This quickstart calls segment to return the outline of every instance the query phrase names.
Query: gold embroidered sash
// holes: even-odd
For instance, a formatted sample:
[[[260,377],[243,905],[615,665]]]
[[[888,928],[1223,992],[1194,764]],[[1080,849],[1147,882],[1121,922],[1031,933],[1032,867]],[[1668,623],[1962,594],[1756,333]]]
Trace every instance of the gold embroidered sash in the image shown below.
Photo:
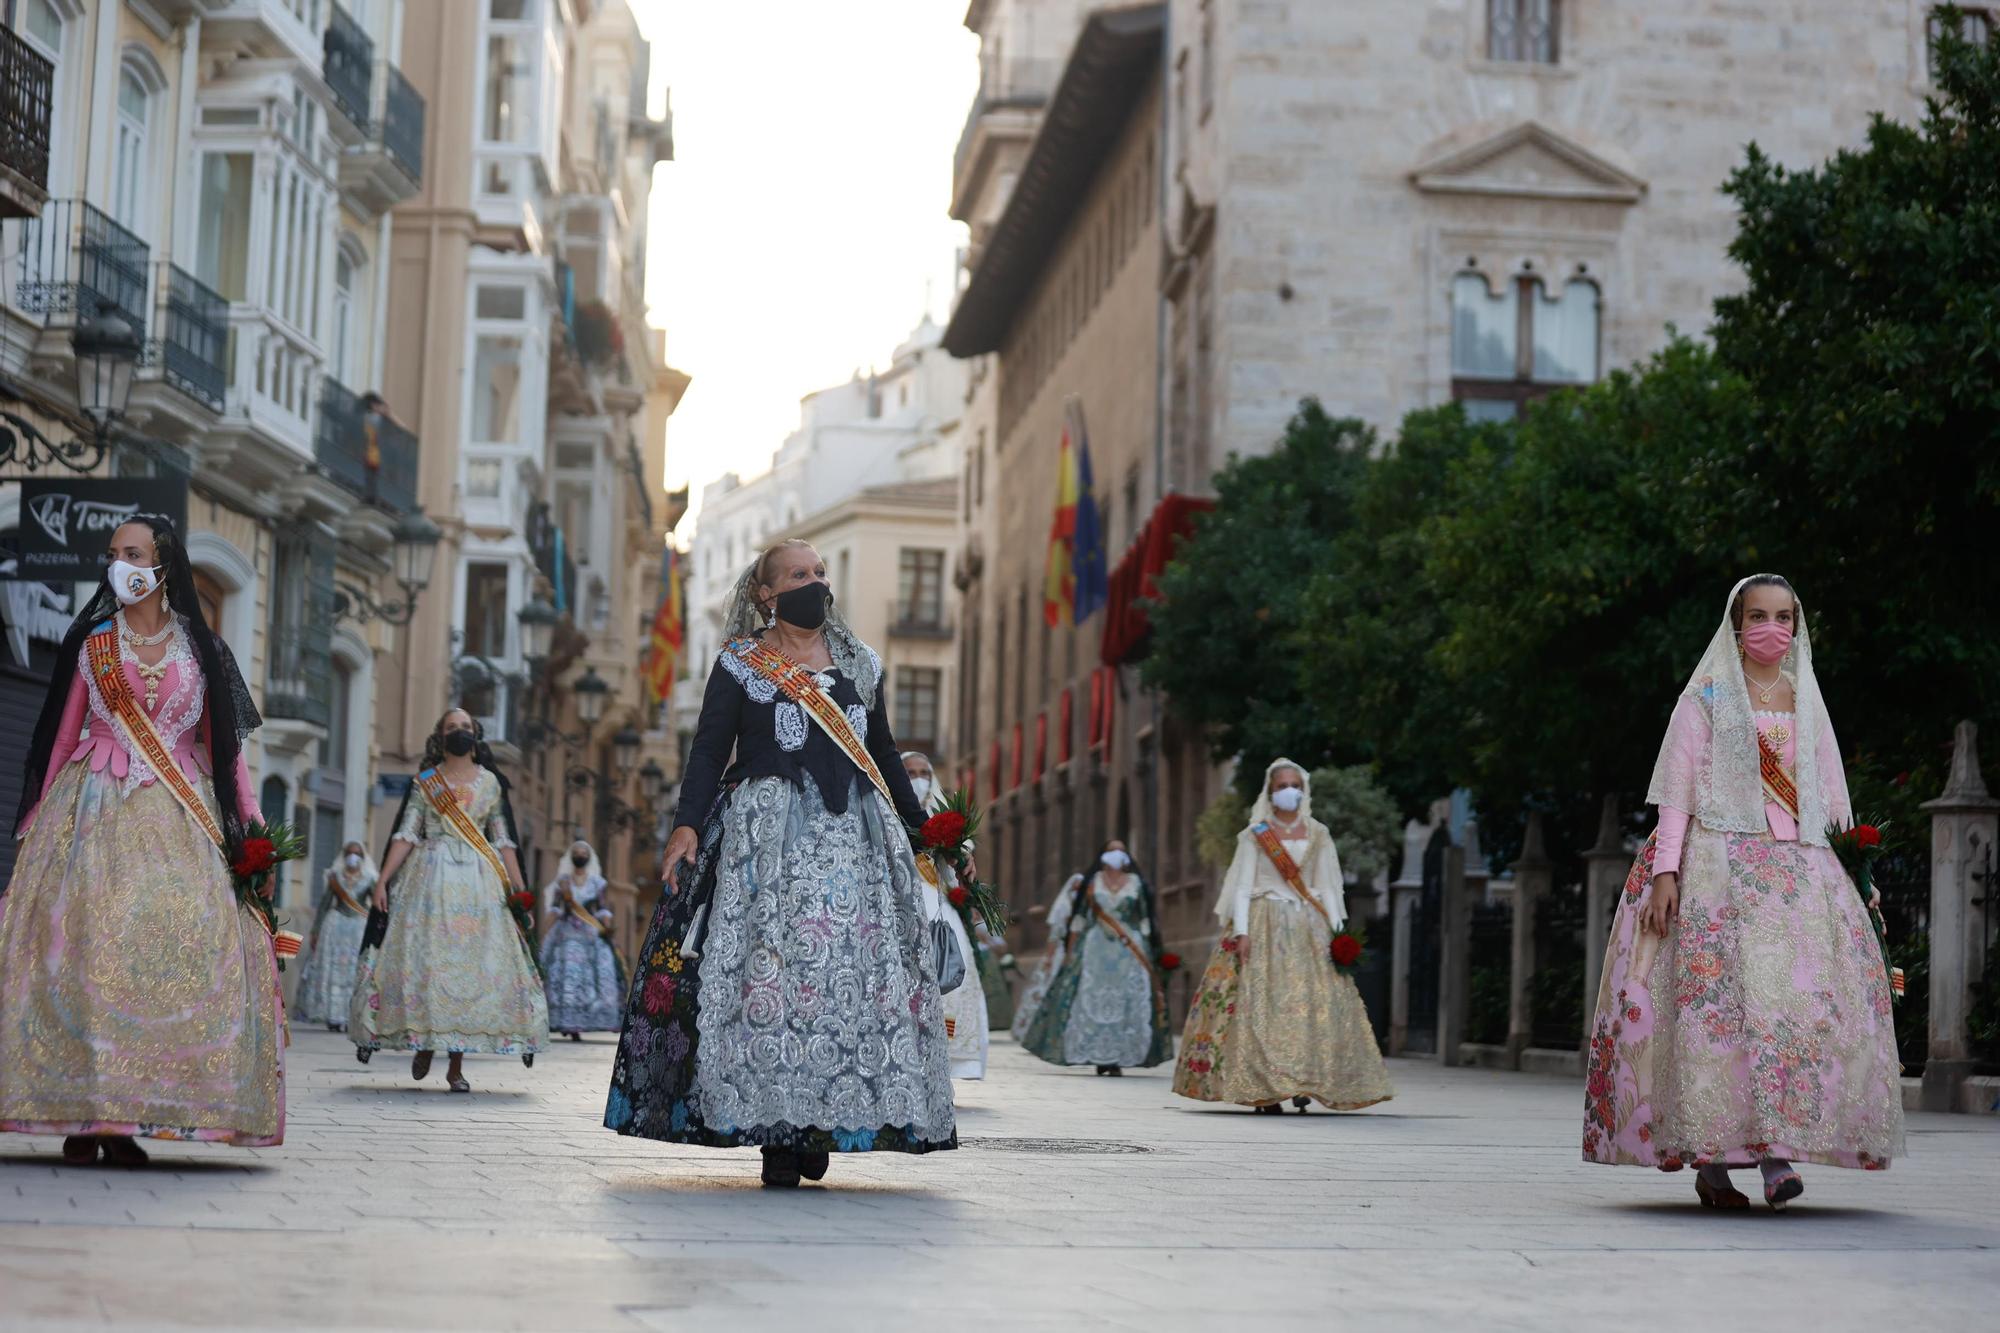
[[[477,852],[488,862],[497,875],[504,894],[510,890],[510,879],[503,860],[465,811],[448,783],[435,768],[418,774],[415,781],[435,811]]]
[[[353,916],[364,916],[368,913],[353,897],[346,892],[337,875],[330,874],[327,878],[327,885],[340,909]]]
[[[568,914],[596,930],[602,938],[608,939],[611,935],[611,927],[586,911],[572,894],[565,907]]]
[[[178,764],[151,719],[134,697],[122,668],[115,627],[109,621],[90,635],[86,641],[87,664],[106,706],[123,731],[126,744],[149,764],[158,779],[178,800],[227,860],[226,841],[217,819]]]
[[[1166,1006],[1160,975],[1151,957],[1114,916],[1107,911],[1098,900],[1094,884],[1085,887],[1094,917],[1114,935],[1133,955],[1140,963],[1148,978],[1155,1019],[1163,1028],[1166,1023]]]
[[[1268,822],[1260,822],[1252,826],[1251,832],[1255,841],[1290,888],[1320,915],[1331,931],[1336,928],[1324,904],[1310,892],[1304,882],[1301,870],[1292,859],[1276,832]]]
[[[843,709],[819,685],[814,671],[751,638],[732,643],[731,650],[761,677],[777,687],[821,728],[864,774],[894,812],[895,803],[885,779],[871,754],[854,730]],[[941,888],[941,877],[930,853],[918,853],[914,858],[919,875],[934,889]]]
[[[1791,773],[1786,770],[1779,754],[1762,730],[1757,732],[1760,760],[1760,773],[1763,790],[1768,799],[1777,804],[1797,821],[1799,814],[1799,800],[1796,784]]]

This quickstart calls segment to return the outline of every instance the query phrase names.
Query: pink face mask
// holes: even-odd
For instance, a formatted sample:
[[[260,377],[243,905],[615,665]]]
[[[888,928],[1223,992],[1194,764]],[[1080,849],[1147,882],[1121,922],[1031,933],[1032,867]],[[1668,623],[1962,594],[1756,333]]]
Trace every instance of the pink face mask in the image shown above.
[[[1746,654],[1759,664],[1769,666],[1781,661],[1789,649],[1794,633],[1789,626],[1773,621],[1758,622],[1741,632],[1741,644]]]

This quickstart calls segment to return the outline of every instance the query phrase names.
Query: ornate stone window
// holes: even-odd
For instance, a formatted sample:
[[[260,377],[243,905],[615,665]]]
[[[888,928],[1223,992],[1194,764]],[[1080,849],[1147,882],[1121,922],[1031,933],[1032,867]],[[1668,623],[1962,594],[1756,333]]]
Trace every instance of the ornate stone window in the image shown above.
[[[1560,387],[1594,382],[1599,372],[1600,290],[1590,277],[1574,276],[1552,295],[1541,273],[1524,272],[1493,286],[1481,272],[1458,273],[1452,283],[1452,395],[1474,420],[1513,420],[1527,403]]]
[[[1488,0],[1487,59],[1497,62],[1553,65],[1558,63],[1561,0]]]

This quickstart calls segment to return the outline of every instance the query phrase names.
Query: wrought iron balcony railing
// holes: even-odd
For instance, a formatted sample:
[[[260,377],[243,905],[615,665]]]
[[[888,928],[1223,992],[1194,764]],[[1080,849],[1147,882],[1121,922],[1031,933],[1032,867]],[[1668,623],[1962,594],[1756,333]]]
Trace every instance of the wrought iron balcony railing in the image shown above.
[[[423,176],[423,159],[426,118],[426,105],[423,98],[395,66],[384,64],[385,88],[381,137],[385,149],[413,180],[421,183]]]
[[[143,339],[145,333],[150,249],[144,241],[83,200],[51,200],[39,218],[22,220],[15,301],[23,310],[44,314],[69,314],[80,318],[102,311],[115,311],[130,321]]]
[[[362,399],[330,377],[322,379],[315,434],[315,458],[326,474],[358,497],[395,512],[407,512],[415,506],[417,443],[415,435],[382,415],[364,410]]]
[[[163,381],[219,413],[224,408],[228,377],[227,350],[229,331],[229,303],[219,294],[176,265],[167,264],[164,271],[161,334],[157,350]]]
[[[43,190],[47,190],[52,112],[53,65],[10,29],[0,29],[0,163]]]
[[[370,95],[374,66],[374,46],[366,32],[337,3],[329,5],[328,25],[324,32],[323,73],[335,101],[352,122],[366,132],[370,124]]]
[[[267,653],[266,686],[263,710],[268,717],[293,720],[321,727],[328,725],[333,682],[332,643],[335,561],[333,543],[325,538],[283,531],[276,542]]]

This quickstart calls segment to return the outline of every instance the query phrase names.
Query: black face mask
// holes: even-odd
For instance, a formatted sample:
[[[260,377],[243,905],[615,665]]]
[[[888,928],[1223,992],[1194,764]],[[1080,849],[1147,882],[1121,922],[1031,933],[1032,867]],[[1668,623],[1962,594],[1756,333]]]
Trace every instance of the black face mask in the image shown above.
[[[590,858],[586,855],[572,855],[571,860],[573,865],[580,868],[587,866]]]
[[[463,756],[471,754],[476,748],[477,742],[473,733],[465,730],[453,730],[446,733],[443,739],[443,747],[450,755]]]
[[[824,583],[812,582],[783,592],[776,597],[775,606],[778,617],[788,624],[804,630],[817,630],[826,620],[828,604],[832,601],[832,590]]]

